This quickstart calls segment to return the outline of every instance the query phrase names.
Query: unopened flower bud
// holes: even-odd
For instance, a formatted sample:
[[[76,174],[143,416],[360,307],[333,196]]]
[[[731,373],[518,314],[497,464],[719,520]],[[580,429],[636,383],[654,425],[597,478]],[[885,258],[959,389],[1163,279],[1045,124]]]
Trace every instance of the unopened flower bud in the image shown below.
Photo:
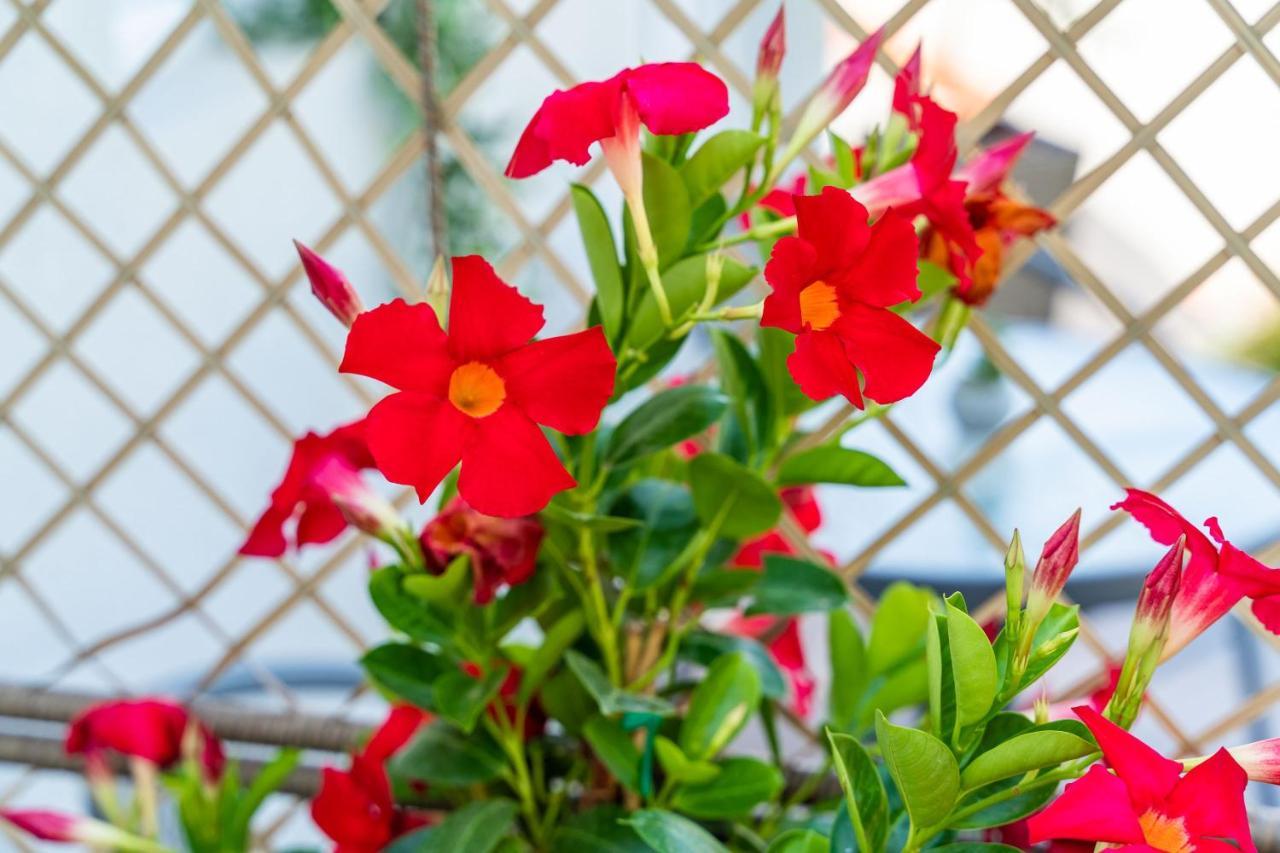
[[[0,818],[38,840],[62,843],[77,843],[89,848],[125,851],[162,851],[166,849],[155,843],[134,835],[107,823],[79,816],[43,810],[0,809]]]
[[[427,281],[425,302],[432,307],[442,328],[447,327],[450,296],[450,284],[448,276],[447,265],[443,255],[437,255]]]
[[[1275,785],[1280,784],[1280,738],[1270,738],[1235,747],[1231,747],[1227,750],[1235,760],[1246,772],[1250,780]],[[1207,760],[1207,756],[1183,762],[1188,768]]]
[[[1115,692],[1105,711],[1107,717],[1123,728],[1128,728],[1136,717],[1146,689],[1160,661],[1169,634],[1170,616],[1179,587],[1184,560],[1186,537],[1182,535],[1148,575],[1140,593],[1130,634],[1128,647]]]
[[[753,126],[758,128],[763,116],[775,107],[775,102],[779,91],[778,78],[786,47],[785,40],[785,8],[781,6],[761,41],[758,54],[753,94]]]
[[[369,486],[357,470],[340,457],[330,457],[321,463],[312,476],[312,484],[329,497],[350,524],[371,535],[386,538],[405,525],[392,505]]]
[[[350,328],[358,315],[365,310],[360,298],[344,274],[302,243],[295,239],[294,243],[311,286],[312,294],[345,326]]]
[[[1054,601],[1062,591],[1079,558],[1079,529],[1081,512],[1078,508],[1065,523],[1057,529],[1045,544],[1033,575],[1027,601],[1028,631],[1033,632],[1048,613]]]
[[[1016,645],[1021,629],[1021,615],[1025,573],[1025,557],[1019,533],[1015,528],[1005,559],[1006,601],[1005,640]]]

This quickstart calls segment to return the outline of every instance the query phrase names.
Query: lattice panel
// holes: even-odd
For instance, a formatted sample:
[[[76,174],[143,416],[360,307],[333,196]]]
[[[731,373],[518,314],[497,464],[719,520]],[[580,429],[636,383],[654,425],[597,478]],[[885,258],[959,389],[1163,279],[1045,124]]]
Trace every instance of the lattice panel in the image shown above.
[[[304,702],[270,668],[281,661],[348,661],[379,635],[362,591],[365,556],[353,538],[331,551],[268,563],[234,556],[295,434],[355,416],[376,398],[377,388],[335,373],[342,331],[309,300],[287,239],[297,236],[349,269],[369,301],[420,294],[429,253],[423,237],[420,75],[389,27],[401,0],[333,0],[320,32],[280,47],[256,42],[237,13],[255,3],[0,0],[0,118],[21,106],[43,120],[0,128],[0,454],[8,494],[0,497],[0,678],[112,691],[203,690],[230,672],[242,672],[285,707]],[[888,565],[909,539],[943,550],[958,529],[992,566],[1021,511],[1034,541],[1071,510],[1075,485],[1116,495],[1133,484],[1230,518],[1232,507],[1200,507],[1193,499],[1205,478],[1247,482],[1250,503],[1280,505],[1280,376],[1255,374],[1226,390],[1168,329],[1191,325],[1224,277],[1257,285],[1247,311],[1273,310],[1280,295],[1280,196],[1273,181],[1240,182],[1232,161],[1269,158],[1280,138],[1280,66],[1272,37],[1280,7],[1255,0],[905,0],[789,0],[795,78],[814,87],[828,64],[881,23],[890,36],[880,71],[847,120],[881,116],[894,63],[925,32],[927,66],[949,39],[1007,57],[991,81],[968,93],[961,143],[967,151],[1004,117],[1070,92],[1091,132],[1075,179],[1049,206],[1064,226],[1013,254],[1011,274],[1040,250],[1067,274],[1070,301],[1106,330],[1067,360],[1044,356],[981,316],[966,340],[1007,377],[1011,412],[970,445],[956,448],[929,431],[927,413],[908,404],[854,434],[911,475],[903,493],[834,499],[822,545],[835,549],[851,582]],[[442,95],[446,120],[437,140],[483,208],[484,235],[482,247],[505,276],[545,303],[554,329],[578,324],[590,287],[567,197],[567,178],[592,184],[608,205],[618,199],[598,163],[512,185],[500,170],[537,93],[611,73],[621,61],[699,56],[730,84],[735,117],[748,110],[754,45],[776,6],[764,0],[470,0],[489,21],[485,47]],[[1158,680],[1146,726],[1167,744],[1195,753],[1267,718],[1280,694],[1280,679],[1264,659],[1260,684],[1242,704],[1187,714]],[[1184,423],[1163,455],[1120,453],[1097,419],[1126,406],[1143,406],[1153,426]],[[1184,215],[1177,230],[1140,232],[1136,267],[1098,249],[1108,216],[1144,214]],[[992,503],[1016,460],[1032,452],[1062,459],[1062,469],[1010,507]],[[1122,606],[1099,631],[1087,624],[1068,694],[1095,678],[1127,616]],[[141,16],[107,62],[93,14],[120,5]],[[1086,505],[1088,547],[1108,541],[1123,519]],[[1142,392],[1129,400],[1097,389],[1114,370],[1140,371]],[[39,775],[18,771],[0,797],[36,797]],[[1161,34],[1162,16],[1195,22],[1196,37],[1186,44]],[[1207,152],[1186,129],[1221,123],[1223,144]],[[1219,671],[1199,657],[1184,664],[1177,685]],[[1113,45],[1137,32],[1138,61],[1118,65]],[[812,93],[783,78],[792,120]],[[1218,667],[1243,636],[1217,630]],[[372,85],[331,97],[358,67]],[[384,132],[353,138],[350,124],[385,122]],[[171,648],[184,650],[181,672],[162,662]],[[817,428],[825,436],[850,412],[841,409]],[[1224,187],[1242,202],[1219,207]],[[352,696],[323,706],[340,712]]]

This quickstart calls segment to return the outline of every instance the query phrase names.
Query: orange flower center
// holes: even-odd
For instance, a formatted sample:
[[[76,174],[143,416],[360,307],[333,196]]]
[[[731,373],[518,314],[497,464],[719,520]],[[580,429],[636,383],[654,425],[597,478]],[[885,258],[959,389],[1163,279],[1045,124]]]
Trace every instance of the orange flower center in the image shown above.
[[[824,330],[833,324],[840,315],[835,288],[822,280],[818,280],[806,286],[799,294],[800,311],[802,322],[815,330]]]
[[[459,411],[476,418],[482,418],[492,414],[501,406],[506,397],[505,384],[497,372],[487,365],[476,361],[472,361],[457,367],[451,375],[448,391],[449,400]]]
[[[1185,821],[1181,818],[1170,817],[1152,809],[1140,816],[1139,821],[1146,843],[1150,846],[1166,853],[1190,853],[1195,849],[1185,826]]]

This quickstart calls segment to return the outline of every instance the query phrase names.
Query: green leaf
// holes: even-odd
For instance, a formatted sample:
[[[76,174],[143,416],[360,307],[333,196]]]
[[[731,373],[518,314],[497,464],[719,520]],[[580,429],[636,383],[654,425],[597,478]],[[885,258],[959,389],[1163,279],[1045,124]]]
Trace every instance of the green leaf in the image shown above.
[[[761,691],[760,679],[755,669],[741,652],[719,658],[708,670],[693,692],[679,734],[679,742],[684,753],[695,760],[713,757],[731,741],[745,724],[759,703]]]
[[[783,788],[783,776],[776,767],[754,758],[738,757],[721,762],[721,771],[714,779],[700,784],[685,784],[678,788],[671,802],[673,808],[683,813],[702,819],[726,819],[746,816],[759,804],[774,799]]]
[[[463,554],[450,561],[442,575],[433,575],[422,572],[407,574],[403,577],[403,588],[409,594],[431,605],[439,605],[447,610],[464,600],[471,587],[471,575],[468,556]]]
[[[422,729],[408,745],[391,759],[389,764],[392,774],[401,779],[417,779],[446,787],[459,787],[491,781],[499,776],[505,767],[505,760],[499,748],[483,730],[468,735],[443,720],[436,720]]]
[[[996,697],[998,682],[996,658],[990,643],[981,626],[964,612],[947,603],[946,608],[946,620],[953,677],[955,681],[957,723],[961,726],[971,725],[985,717]]]
[[[837,776],[845,795],[848,814],[861,851],[883,851],[889,828],[888,799],[876,765],[858,740],[850,735],[827,731]]]
[[[944,615],[936,614],[931,617],[934,624],[926,632],[926,654],[929,682],[928,686],[929,714],[928,718],[932,731],[945,741],[953,741],[957,729],[955,683],[949,647],[950,643]]]
[[[854,184],[856,177],[856,170],[855,156],[848,142],[833,132],[828,130],[828,137],[830,141],[837,174],[842,187],[850,187]]]
[[[627,812],[619,806],[605,805],[569,817],[555,830],[550,848],[558,853],[652,853],[651,848],[642,841],[633,828],[625,823]]]
[[[638,792],[640,788],[640,766],[641,756],[631,739],[631,735],[625,731],[619,723],[602,716],[597,716],[587,721],[583,729],[583,735],[596,755],[617,781],[629,790]]]
[[[698,149],[680,168],[680,175],[687,187],[689,200],[694,207],[698,207],[714,195],[737,172],[746,167],[764,141],[759,135],[746,130],[726,130],[711,136]]]
[[[1055,642],[1060,636],[1079,630],[1079,606],[1054,602],[1048,614],[1037,630],[1033,641],[1033,651],[1023,678],[1023,684],[1031,685],[1056,664],[1069,650],[1074,642],[1074,635],[1068,642]],[[1044,652],[1045,646],[1050,646],[1052,651]]]
[[[708,832],[693,821],[668,811],[657,809],[645,809],[634,813],[629,822],[640,837],[658,853],[728,853],[727,849]]]
[[[253,816],[268,796],[276,791],[290,775],[299,763],[300,751],[294,748],[285,748],[260,769],[248,788],[236,803],[234,813],[229,826],[230,841],[234,839],[247,849],[248,835]]]
[[[680,642],[680,652],[682,656],[706,666],[712,665],[719,657],[736,652],[742,653],[753,666],[760,678],[762,693],[765,697],[776,700],[785,698],[788,693],[787,683],[781,670],[767,649],[759,642],[751,638],[703,631],[693,631]],[[749,572],[757,577],[759,572]]]
[[[697,385],[684,385],[659,392],[628,414],[612,433],[604,457],[605,464],[619,466],[670,447],[705,430],[718,420],[728,405],[728,398],[710,387]]]
[[[372,573],[369,582],[370,597],[376,608],[391,628],[406,635],[412,640],[447,645],[451,642],[452,632],[450,624],[431,611],[427,604],[404,591],[401,586],[402,571],[396,566],[387,566]]]
[[[753,591],[753,602],[746,611],[747,615],[761,614],[790,615],[808,612],[826,612],[848,604],[848,592],[844,582],[829,569],[801,559],[777,554],[765,554],[763,576]]]
[[[660,276],[674,317],[679,318],[701,302],[706,289],[706,255],[695,255],[678,261]],[[649,350],[665,338],[666,332],[651,293],[646,284],[641,286],[640,296],[625,337],[628,344],[639,350]],[[717,304],[726,301],[748,284],[756,275],[758,270],[744,265],[732,257],[725,257],[717,294]]]
[[[719,367],[721,387],[732,402],[733,414],[746,438],[751,457],[773,443],[773,421],[770,400],[759,367],[740,339],[727,330],[712,328],[710,332]]]
[[[453,671],[440,676],[433,684],[436,710],[444,718],[454,723],[465,732],[470,733],[488,704],[494,699],[508,672],[505,667],[493,667],[479,679],[460,671]]]
[[[875,725],[877,740],[887,767],[898,789],[913,825],[918,828],[931,826],[945,819],[956,802],[960,788],[959,769],[949,748],[941,741],[926,732],[890,724],[883,714],[877,713]]]
[[[611,511],[635,518],[641,522],[641,527],[609,536],[607,546],[620,575],[639,592],[647,590],[659,580],[697,532],[698,522],[689,490],[681,484],[655,479],[644,479],[635,483],[619,496]]]
[[[695,580],[691,595],[691,599],[708,607],[727,606],[734,606],[758,584],[761,574],[757,569],[703,569]]]
[[[919,272],[917,280],[917,285],[922,294],[919,302],[925,302],[937,295],[951,290],[957,282],[956,277],[949,271],[938,265],[926,260],[919,260],[918,265]]]
[[[658,252],[660,269],[666,269],[680,258],[685,247],[690,229],[692,212],[688,191],[678,172],[669,164],[646,153],[642,154],[643,168],[643,199],[653,241]]]
[[[930,596],[928,592],[905,582],[897,582],[890,585],[882,594],[873,617],[868,649],[868,666],[872,674],[883,673],[901,661],[918,653],[922,646],[926,628],[932,621],[929,606]]]
[[[868,696],[859,720],[859,728],[869,725],[876,710],[888,715],[899,708],[920,703],[928,697],[928,669],[926,659],[922,655],[914,659],[903,662],[874,682]]]
[[[828,715],[833,725],[839,728],[849,728],[853,723],[867,683],[867,652],[861,633],[851,613],[845,608],[836,608],[829,614],[828,625],[829,659],[831,663],[831,676]]]
[[[930,849],[936,853],[1002,853],[1002,851],[1012,851],[1012,853],[1020,853],[1019,848],[995,842],[966,842],[951,843]]]
[[[1033,789],[1000,802],[953,822],[950,826],[955,829],[982,829],[1003,826],[1021,819],[1037,811],[1056,795],[1058,786],[1048,785]],[[1007,779],[976,790],[971,797],[976,801],[1004,791],[1018,783],[1019,779]]]
[[[1092,739],[1075,731],[1066,730],[1051,723],[1027,730],[1008,739],[973,759],[961,774],[961,783],[965,789],[977,788],[1001,779],[1022,775],[1033,770],[1055,766],[1064,762],[1081,758],[1098,750]]]
[[[776,836],[770,844],[765,853],[830,853],[831,845],[827,838],[810,829],[791,829]]]
[[[434,827],[422,846],[416,848],[421,853],[456,853],[461,850],[470,853],[491,853],[514,824],[517,808],[513,801],[506,799],[488,799],[473,802],[451,812],[441,823]]]
[[[565,661],[583,686],[595,699],[601,712],[608,716],[624,713],[652,714],[663,717],[674,715],[675,710],[671,703],[659,698],[629,693],[611,685],[603,670],[593,661],[578,652],[571,650],[565,654]]]
[[[706,783],[717,776],[721,770],[719,766],[711,762],[703,760],[693,761],[687,757],[677,744],[665,737],[659,735],[654,738],[655,753],[668,778],[675,783],[685,782],[696,784]]]
[[[419,708],[434,710],[434,698],[433,683],[445,667],[437,657],[413,645],[393,642],[375,647],[366,653],[360,661],[367,674],[375,683]]]
[[[787,457],[779,468],[777,479],[780,486],[814,483],[832,483],[863,487],[889,487],[906,485],[905,481],[888,465],[878,458],[868,453],[835,445],[823,445]]]
[[[543,683],[539,698],[540,705],[550,717],[561,723],[570,734],[578,734],[587,720],[596,714],[598,707],[593,697],[584,688],[575,674],[567,668],[562,668]]]
[[[702,521],[708,525],[719,524],[718,533],[731,538],[746,538],[763,533],[776,525],[781,514],[782,504],[773,487],[753,471],[726,455],[718,453],[702,453],[689,462],[689,476],[695,510]]]
[[[582,610],[570,610],[547,629],[541,642],[530,661],[524,664],[517,700],[520,705],[527,704],[546,676],[559,662],[566,650],[574,643],[585,627],[585,620]]]
[[[626,296],[613,233],[603,207],[588,187],[571,183],[571,197],[596,291],[596,303],[606,336],[610,342],[616,342],[622,329]]]

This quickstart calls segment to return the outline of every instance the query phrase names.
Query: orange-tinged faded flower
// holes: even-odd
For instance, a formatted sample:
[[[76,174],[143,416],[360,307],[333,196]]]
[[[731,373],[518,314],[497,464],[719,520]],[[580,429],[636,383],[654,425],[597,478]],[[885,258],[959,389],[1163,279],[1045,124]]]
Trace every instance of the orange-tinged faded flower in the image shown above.
[[[545,531],[536,517],[508,518],[488,516],[473,510],[461,497],[455,497],[422,531],[420,542],[430,571],[442,572],[453,559],[464,554],[468,556],[473,577],[474,599],[477,604],[489,603],[500,588],[519,584],[529,579],[535,570],[538,551]]]
[[[1033,844],[1050,839],[1071,839],[1117,846],[1122,850],[1167,853],[1222,853],[1234,849],[1256,853],[1243,800],[1247,776],[1225,748],[1182,776],[1180,763],[1163,757],[1150,747],[1088,707],[1080,707],[1076,712],[1093,734],[1112,773],[1097,763],[1080,779],[1068,785],[1055,801],[1028,820],[1029,841]]]

